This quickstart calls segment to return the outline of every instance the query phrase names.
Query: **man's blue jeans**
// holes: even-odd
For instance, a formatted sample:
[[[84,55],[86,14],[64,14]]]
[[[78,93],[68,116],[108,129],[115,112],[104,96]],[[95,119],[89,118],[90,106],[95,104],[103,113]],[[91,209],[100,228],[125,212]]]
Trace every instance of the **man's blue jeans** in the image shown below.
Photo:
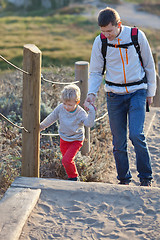
[[[152,179],[152,172],[149,151],[146,142],[143,130],[144,126],[145,115],[146,107],[146,89],[141,89],[129,94],[121,95],[115,94],[111,92],[107,93],[107,103],[110,125],[113,137],[113,151],[115,159],[118,176],[117,177],[119,180],[130,181],[132,176],[129,168],[129,164],[127,150],[127,127],[129,127],[129,137],[134,147],[136,155],[136,161],[138,176],[141,180],[145,178],[148,179]]]

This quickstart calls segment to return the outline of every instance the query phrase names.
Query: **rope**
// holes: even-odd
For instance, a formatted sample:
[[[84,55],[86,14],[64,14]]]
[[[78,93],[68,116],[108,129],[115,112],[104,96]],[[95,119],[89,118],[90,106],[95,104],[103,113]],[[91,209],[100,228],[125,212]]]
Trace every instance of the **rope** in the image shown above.
[[[14,126],[25,131],[26,132],[30,132],[27,130],[23,127],[21,127],[13,123],[2,114],[0,112],[0,116],[1,116],[7,121]]]
[[[104,115],[96,119],[95,122],[96,122],[102,119],[109,114],[108,113],[107,111]]]
[[[42,136],[50,136],[55,137],[60,135],[58,134],[49,134],[41,133]],[[107,111],[104,115],[96,119],[95,122],[96,122],[102,119],[109,114],[108,113]]]
[[[31,75],[31,74],[27,72],[22,69],[21,69],[10,62],[0,55],[0,58],[10,65],[17,69],[18,70],[26,74]]]
[[[42,80],[50,83],[63,85],[68,84],[75,84],[79,82],[80,81],[70,82],[55,82],[45,79],[41,73],[41,78]]]
[[[42,136],[55,136],[55,137],[60,135],[58,134],[49,134],[41,133]]]

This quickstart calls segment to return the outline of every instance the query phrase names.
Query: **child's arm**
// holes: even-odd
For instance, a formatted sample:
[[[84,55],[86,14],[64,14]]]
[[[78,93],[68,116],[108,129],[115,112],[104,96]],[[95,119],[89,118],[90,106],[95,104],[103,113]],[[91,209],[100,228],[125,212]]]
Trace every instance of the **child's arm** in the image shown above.
[[[57,107],[53,110],[54,111],[50,113],[40,124],[40,131],[41,131],[47,128],[53,124],[57,119],[58,121],[58,118],[59,106]]]
[[[87,103],[87,108],[89,109],[88,114],[85,115],[84,124],[86,127],[92,127],[94,125],[95,115],[95,110],[96,110],[95,106],[91,105],[93,104]]]

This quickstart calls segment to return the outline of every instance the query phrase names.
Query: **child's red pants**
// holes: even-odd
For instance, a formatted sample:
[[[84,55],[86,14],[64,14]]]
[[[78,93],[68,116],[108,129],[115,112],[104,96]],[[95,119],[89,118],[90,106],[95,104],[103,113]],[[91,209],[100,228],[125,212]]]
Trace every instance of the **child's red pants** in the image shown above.
[[[76,166],[74,160],[74,158],[77,153],[82,146],[83,145],[83,141],[74,141],[70,142],[64,141],[64,140],[60,138],[60,150],[62,154],[63,158],[62,159],[62,163],[65,169],[68,176],[68,178],[74,178],[78,176],[78,174]]]

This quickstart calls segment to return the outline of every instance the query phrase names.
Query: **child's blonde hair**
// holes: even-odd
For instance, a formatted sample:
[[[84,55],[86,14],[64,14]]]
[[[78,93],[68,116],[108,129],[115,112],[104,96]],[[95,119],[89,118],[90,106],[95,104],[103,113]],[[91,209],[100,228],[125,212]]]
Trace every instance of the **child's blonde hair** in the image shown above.
[[[77,102],[80,101],[80,97],[81,93],[80,94],[80,89],[77,85],[73,84],[72,84],[65,86],[61,93],[61,97],[62,101],[69,101],[73,99],[74,100]]]

